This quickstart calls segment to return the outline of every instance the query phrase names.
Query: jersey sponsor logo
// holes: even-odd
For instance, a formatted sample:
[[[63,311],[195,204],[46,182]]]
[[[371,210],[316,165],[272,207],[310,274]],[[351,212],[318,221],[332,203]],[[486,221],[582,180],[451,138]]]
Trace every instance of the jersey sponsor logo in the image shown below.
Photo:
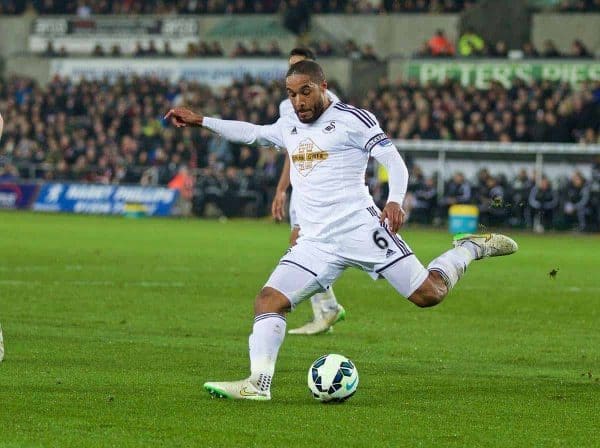
[[[327,134],[332,132],[335,131],[335,121],[331,121],[328,126],[323,129],[323,132]]]
[[[291,131],[291,135],[296,135],[297,133],[297,127],[296,129],[295,125]]]
[[[321,149],[309,138],[308,139],[302,140],[292,154],[291,157],[293,164],[301,175],[306,177],[317,165],[325,160],[329,157],[329,153]]]
[[[380,133],[376,135],[369,139],[365,146],[365,150],[369,152],[370,151],[377,145],[379,144],[383,146],[388,146],[392,144],[391,140],[389,139],[385,133]]]
[[[388,249],[386,253],[386,258],[388,258],[396,253],[396,252],[391,249]]]

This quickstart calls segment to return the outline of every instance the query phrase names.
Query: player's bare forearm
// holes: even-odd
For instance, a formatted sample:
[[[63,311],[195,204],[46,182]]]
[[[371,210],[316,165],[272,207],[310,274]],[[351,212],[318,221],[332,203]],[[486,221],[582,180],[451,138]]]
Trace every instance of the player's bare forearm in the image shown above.
[[[290,164],[289,159],[286,154],[286,157],[280,178],[277,187],[273,201],[272,206],[272,215],[274,219],[278,221],[282,221],[285,217],[285,207],[287,196],[287,190],[290,184]]]
[[[3,131],[3,127],[4,123],[1,113],[0,116],[0,139],[1,139]]]

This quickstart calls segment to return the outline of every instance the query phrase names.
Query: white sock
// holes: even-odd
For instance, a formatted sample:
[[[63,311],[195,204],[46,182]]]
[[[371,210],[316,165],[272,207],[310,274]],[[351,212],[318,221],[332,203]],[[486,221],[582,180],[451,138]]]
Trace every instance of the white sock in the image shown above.
[[[428,270],[430,271],[439,273],[450,291],[466,271],[468,265],[476,258],[470,249],[462,246],[458,246],[444,253],[432,261],[428,266]]]
[[[332,287],[330,287],[323,292],[314,294],[311,298],[311,303],[315,317],[315,318],[319,318],[323,312],[327,312],[333,310],[337,310],[338,306],[339,306],[337,300],[333,291]]]
[[[251,369],[251,374],[250,378],[261,391],[269,391],[274,371],[279,349],[284,339],[286,327],[286,321],[285,317],[277,313],[266,313],[255,317],[252,333],[249,338],[249,346]]]

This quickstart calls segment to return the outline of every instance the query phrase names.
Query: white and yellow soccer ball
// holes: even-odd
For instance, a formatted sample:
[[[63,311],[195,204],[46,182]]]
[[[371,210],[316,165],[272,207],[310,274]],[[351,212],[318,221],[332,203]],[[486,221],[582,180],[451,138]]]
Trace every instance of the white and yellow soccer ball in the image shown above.
[[[320,357],[312,364],[308,371],[308,386],[312,394],[315,399],[324,402],[341,402],[351,397],[356,392],[359,380],[358,371],[352,362],[344,356],[337,354],[328,354]]]

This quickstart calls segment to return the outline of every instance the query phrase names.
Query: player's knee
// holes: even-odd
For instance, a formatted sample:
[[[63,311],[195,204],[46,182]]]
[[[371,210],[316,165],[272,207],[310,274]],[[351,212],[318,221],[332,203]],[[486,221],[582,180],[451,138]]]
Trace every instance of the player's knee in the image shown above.
[[[434,278],[430,275],[426,280],[409,298],[409,300],[419,307],[430,307],[438,305],[444,298],[447,294],[448,290],[444,283],[436,278]]]
[[[290,305],[289,301],[282,293],[271,287],[264,287],[256,297],[254,306],[255,316],[267,313],[284,313],[290,311]]]

